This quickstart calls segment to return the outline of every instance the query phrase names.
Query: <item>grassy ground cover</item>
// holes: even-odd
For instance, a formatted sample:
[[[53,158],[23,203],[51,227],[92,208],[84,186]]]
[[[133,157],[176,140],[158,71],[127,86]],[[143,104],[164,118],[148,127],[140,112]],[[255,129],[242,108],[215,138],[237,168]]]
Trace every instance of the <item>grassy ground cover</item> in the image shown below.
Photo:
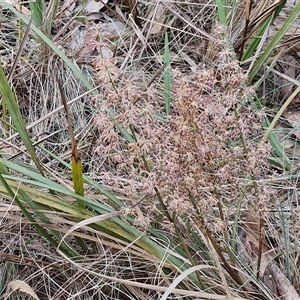
[[[0,295],[5,299],[299,299],[299,206],[298,202],[299,108],[299,24],[300,4],[293,1],[74,1],[42,1],[16,2],[2,0],[0,4],[0,46],[1,56],[0,79],[1,106],[0,189],[1,196]]]

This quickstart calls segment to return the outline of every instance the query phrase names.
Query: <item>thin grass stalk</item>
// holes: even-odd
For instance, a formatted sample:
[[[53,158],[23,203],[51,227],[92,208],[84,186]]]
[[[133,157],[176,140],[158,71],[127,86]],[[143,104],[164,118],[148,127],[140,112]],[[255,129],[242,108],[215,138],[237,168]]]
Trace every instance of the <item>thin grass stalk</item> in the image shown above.
[[[259,278],[263,276],[263,274],[262,273],[260,277],[260,272],[262,258],[263,252],[264,235],[263,224],[263,220],[261,212],[259,212],[259,230],[258,237],[259,235],[258,251],[257,268],[257,272],[256,276],[258,280],[261,280],[261,278]]]
[[[234,248],[230,248],[231,243],[230,240],[229,233],[225,231],[222,233],[224,238],[226,250],[227,255],[228,254],[231,261],[234,266],[235,264],[235,260],[236,260],[232,249],[236,249]],[[219,200],[217,204],[219,213],[220,215],[220,219],[224,222],[226,221],[223,213],[221,200],[220,200],[218,196],[218,198]],[[232,233],[235,229],[236,228],[232,228]],[[232,236],[232,240],[234,237],[235,236]],[[236,216],[236,211],[235,214]]]
[[[179,239],[180,243],[192,266],[196,266],[197,265],[190,252],[182,235],[180,230],[180,226],[176,219],[177,219],[175,212],[172,217],[173,221],[173,225],[177,236]],[[201,275],[199,271],[195,271],[196,275],[198,279],[199,287],[203,290],[207,288],[203,282]]]
[[[250,20],[250,16],[252,4],[252,0],[248,0],[246,1],[245,14],[245,24],[243,34],[241,46],[239,51],[240,51],[239,55],[239,59],[240,61],[243,55],[244,47],[246,40],[248,29],[249,24]]]
[[[289,256],[290,252],[289,253],[291,246],[291,242],[289,232],[290,227],[289,222],[289,217],[285,217],[284,214],[284,210],[287,208],[280,207],[280,212],[279,214],[281,218],[281,223],[280,225],[282,232],[284,240],[284,249],[283,247],[284,257],[285,269],[287,278],[291,281],[292,277],[291,272],[291,260]]]
[[[58,81],[58,85],[61,97],[65,110],[69,133],[71,141],[71,149],[72,147],[71,156],[71,162],[72,176],[74,188],[76,193],[82,196],[84,196],[84,192],[83,177],[82,165],[78,150],[74,132],[73,129],[71,120],[68,109],[66,97],[61,84],[59,80]],[[84,204],[80,201],[78,201],[78,205],[84,208]]]
[[[239,226],[239,223],[241,215],[241,211],[243,196],[241,195],[238,200],[236,207],[233,224],[231,228],[232,229],[230,246],[231,246],[229,254],[230,256],[231,261],[233,264],[234,266],[236,263],[236,256],[233,254],[236,253],[237,242]]]
[[[90,90],[94,90],[92,85],[91,84],[81,72],[70,60],[61,50],[59,50],[57,46],[34,24],[32,24],[32,30],[40,37],[43,42],[51,48],[74,73],[86,87],[86,88]],[[29,21],[28,19],[11,5],[8,3],[4,1],[3,4],[6,8],[10,10],[27,25],[28,25]],[[117,128],[124,136],[129,142],[134,142],[134,141],[126,129],[124,129],[122,125],[116,122],[116,126]],[[109,114],[114,121],[115,119],[115,115],[113,111],[109,109]],[[97,91],[92,91],[95,96],[97,95]]]
[[[31,17],[27,26],[19,47],[15,58],[13,64],[7,77],[7,80],[10,84],[12,79],[12,78],[14,74],[16,68],[18,64],[23,51],[27,41],[29,35],[30,29],[32,22],[33,18]]]
[[[66,96],[63,89],[60,80],[57,81],[61,97],[65,110],[69,133],[71,141],[71,162],[72,176],[75,193],[84,196],[83,173],[82,169],[82,165],[74,133],[68,108]],[[81,247],[86,254],[88,250],[86,245],[82,239],[78,237],[75,237],[76,241]],[[85,207],[84,202],[77,200],[78,205],[83,208]]]
[[[280,160],[281,161],[278,161],[273,158],[269,158],[270,163],[271,163],[276,166],[288,171],[292,169],[292,164],[290,160],[286,155],[284,149],[279,140],[275,132],[271,129],[268,133],[267,137],[270,143],[276,154]],[[269,130],[267,129],[270,128],[270,123],[267,117],[262,120],[262,125],[265,130]],[[262,110],[262,105],[259,99],[257,97],[256,99],[256,104],[258,108],[258,109]],[[260,143],[265,143],[267,139],[262,139]],[[265,137],[266,135],[266,131],[264,135]]]
[[[74,73],[86,87],[86,88],[91,90],[94,88],[91,84],[81,72],[71,61],[62,51],[58,49],[58,48],[41,30],[34,24],[32,24],[31,29],[40,37],[42,41],[50,47],[62,60]],[[27,18],[21,13],[6,1],[1,1],[1,2],[5,7],[11,11],[27,25],[28,25],[30,20]]]
[[[9,116],[6,105],[5,104],[3,100],[2,103],[2,116],[1,121],[3,126],[4,132],[5,137],[8,138],[10,135],[10,131]]]
[[[259,87],[263,82],[265,86],[265,79],[267,76],[273,69],[276,64],[276,63],[282,56],[287,48],[286,46],[283,47],[281,47],[280,51],[274,56],[270,64],[267,68],[268,69],[264,68],[264,75],[253,84],[255,87]],[[264,88],[265,90],[265,87]]]
[[[206,236],[211,243],[213,247],[223,263],[225,268],[230,275],[236,283],[238,283],[241,287],[243,283],[240,278],[234,271],[228,263],[222,253],[222,251],[219,246],[218,243],[213,237],[207,229],[205,223],[199,210],[196,202],[194,199],[190,198],[195,210],[197,213],[199,217],[198,217],[202,225],[202,228],[199,228],[199,229],[205,237]],[[229,254],[231,252],[230,250]]]
[[[208,237],[210,241],[217,253],[224,265],[224,267],[230,275],[235,282],[242,288],[242,290],[246,291],[246,289],[241,279],[238,274],[234,271],[228,263],[223,254],[222,255],[222,251],[220,248],[218,244],[212,236],[208,230],[204,230],[204,234]]]
[[[283,113],[294,99],[300,91],[300,86],[298,86],[296,90],[292,93],[282,106],[273,119],[271,123],[268,127],[261,141],[263,143],[267,140],[270,133],[274,128],[279,119],[282,115]]]
[[[242,287],[242,289],[246,291],[246,290],[243,285],[243,283],[241,279],[238,274],[234,271],[228,263],[223,254],[222,250],[218,244],[218,243],[214,238],[206,227],[206,225],[195,201],[191,198],[193,206],[199,217],[199,219],[202,225],[202,228],[199,228],[199,229],[205,237],[206,236],[211,243],[216,252],[223,263],[225,268],[234,281]]]
[[[22,40],[23,36],[23,23],[19,18],[18,23],[18,36],[19,40]],[[22,4],[20,1],[19,5],[19,9],[21,12],[22,8]]]
[[[17,65],[21,56],[22,52],[24,48],[29,34],[31,22],[32,22],[32,18],[31,18],[27,27],[25,33],[23,37],[16,56],[14,60],[13,64],[7,78],[8,83],[11,83],[11,80]],[[9,133],[10,129],[9,122],[9,116],[7,107],[5,101],[2,101],[2,110],[3,116],[2,121],[5,133],[6,138],[8,138],[10,134]]]
[[[164,78],[164,94],[165,98],[166,114],[169,115],[170,115],[171,111],[171,98],[172,100],[171,93],[171,81],[170,62],[170,56],[169,43],[168,34],[166,31],[165,36],[164,55],[164,70],[163,74]]]

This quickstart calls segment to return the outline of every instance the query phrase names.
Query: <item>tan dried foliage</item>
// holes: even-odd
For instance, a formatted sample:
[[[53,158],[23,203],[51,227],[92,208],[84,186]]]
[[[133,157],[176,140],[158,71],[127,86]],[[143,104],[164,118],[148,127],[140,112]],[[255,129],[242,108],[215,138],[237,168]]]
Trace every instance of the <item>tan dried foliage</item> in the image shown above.
[[[211,215],[217,204],[228,208],[234,205],[241,192],[243,178],[247,175],[257,178],[261,175],[268,153],[266,146],[251,142],[251,137],[257,135],[261,130],[259,114],[249,106],[237,109],[241,102],[246,102],[252,99],[254,91],[246,86],[247,79],[233,57],[230,49],[225,45],[222,39],[214,45],[218,53],[215,67],[199,69],[194,74],[184,75],[173,69],[173,93],[172,114],[166,117],[168,122],[163,123],[154,116],[164,108],[152,88],[144,91],[131,80],[120,78],[113,83],[113,87],[104,86],[104,102],[95,101],[99,114],[95,121],[95,125],[101,133],[95,152],[103,157],[106,170],[101,174],[105,184],[121,186],[126,194],[154,197],[156,188],[171,212],[183,217],[188,215],[198,219]],[[129,143],[115,127],[120,124],[129,131],[136,141]],[[267,189],[262,189],[259,206],[263,206],[268,193]],[[211,229],[217,231],[216,224],[223,229],[227,227],[215,222]],[[108,113],[109,109],[114,111],[116,116],[113,121]],[[149,210],[154,213],[155,202]],[[243,144],[240,139],[249,141]]]
[[[246,212],[246,220],[243,229],[245,232],[245,238],[241,238],[241,242],[245,244],[243,246],[245,251],[242,254],[241,247],[239,253],[243,258],[243,262],[249,264],[254,274],[257,274],[270,290],[279,298],[285,300],[296,300],[300,298],[295,288],[280,268],[275,259],[277,255],[276,250],[270,247],[265,238],[265,229],[261,222],[263,215],[251,209]]]
[[[7,293],[11,292],[16,293],[24,293],[32,297],[33,299],[38,300],[39,300],[39,298],[34,291],[25,281],[19,280],[14,280],[10,282],[9,282],[7,286]]]

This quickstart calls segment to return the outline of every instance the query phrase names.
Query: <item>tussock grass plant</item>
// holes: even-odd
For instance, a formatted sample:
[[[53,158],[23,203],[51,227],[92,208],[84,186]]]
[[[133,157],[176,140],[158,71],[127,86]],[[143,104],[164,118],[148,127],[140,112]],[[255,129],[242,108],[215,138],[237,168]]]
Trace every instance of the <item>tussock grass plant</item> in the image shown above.
[[[83,3],[72,3],[67,7],[61,2],[30,1],[30,5],[1,1],[1,47],[0,92],[2,96],[0,178],[1,207],[0,284],[2,299],[15,299],[28,295],[41,299],[298,299],[297,288],[300,276],[298,268],[299,237],[298,174],[294,158],[286,154],[266,105],[266,89],[282,89],[270,86],[269,76],[279,73],[278,63],[290,54],[300,5],[286,1],[221,1],[163,2],[127,1],[130,9],[136,6],[133,17],[117,3],[113,5],[109,2],[101,11],[106,17],[97,25],[85,11]],[[19,289],[19,294],[10,288],[16,280],[24,281],[34,293]],[[285,106],[277,107],[276,121],[294,97],[292,90]],[[120,26],[116,18],[127,21]],[[111,24],[116,30],[106,31]]]

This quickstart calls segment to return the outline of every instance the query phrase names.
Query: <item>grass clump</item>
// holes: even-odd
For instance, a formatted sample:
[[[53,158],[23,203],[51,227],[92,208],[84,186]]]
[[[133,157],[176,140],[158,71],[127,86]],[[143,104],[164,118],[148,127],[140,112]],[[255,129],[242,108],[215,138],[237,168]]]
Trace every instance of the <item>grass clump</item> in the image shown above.
[[[110,88],[106,85],[103,99],[99,104],[99,109],[95,124],[102,134],[95,152],[103,155],[103,163],[108,173],[102,173],[106,184],[120,184],[127,194],[138,194],[153,197],[157,196],[156,189],[168,208],[170,215],[190,215],[194,212],[198,218],[210,214],[213,207],[234,204],[241,195],[243,178],[255,179],[263,174],[268,154],[268,146],[260,145],[254,140],[262,131],[260,120],[261,116],[251,105],[253,99],[254,91],[246,85],[247,78],[233,57],[228,45],[224,47],[224,39],[214,46],[219,47],[218,57],[211,68],[200,69],[190,75],[184,75],[174,70],[172,91],[174,99],[172,103],[172,114],[164,116],[165,123],[154,116],[158,113],[163,114],[162,102],[158,99],[154,90],[149,89],[146,93],[132,81],[117,82]],[[132,140],[127,140],[120,136],[115,124],[122,124],[131,134]],[[110,118],[108,109],[116,110],[115,119]]]
[[[49,8],[46,2],[38,1],[18,8],[5,2],[4,40],[8,21],[14,14],[19,21],[13,24],[13,34],[23,41],[19,47],[6,41],[2,47],[14,54],[16,68],[10,68],[12,58],[6,54],[0,89],[4,98],[1,119],[3,128],[0,167],[3,239],[13,246],[1,246],[1,295],[8,299],[18,297],[11,287],[23,281],[36,292],[30,294],[43,299],[282,299],[286,294],[297,300],[299,236],[293,228],[299,228],[298,209],[289,187],[297,194],[298,175],[292,160],[287,157],[273,129],[284,107],[280,109],[273,122],[262,107],[259,88],[265,78],[257,79],[266,65],[270,74],[277,58],[270,55],[278,50],[278,45],[299,13],[297,5],[285,23],[284,29],[268,41],[264,36],[285,5],[277,2],[268,9],[268,4],[234,1],[225,6],[222,1],[158,2],[126,1],[133,15],[128,15],[128,7],[109,2],[101,8],[99,24],[91,20],[84,3],[72,3],[68,7],[56,0]],[[73,192],[70,159],[73,163],[73,177],[79,181]],[[33,14],[32,25],[24,12],[28,10]],[[23,24],[29,27],[23,37]],[[23,71],[28,67],[34,71],[28,74]]]

